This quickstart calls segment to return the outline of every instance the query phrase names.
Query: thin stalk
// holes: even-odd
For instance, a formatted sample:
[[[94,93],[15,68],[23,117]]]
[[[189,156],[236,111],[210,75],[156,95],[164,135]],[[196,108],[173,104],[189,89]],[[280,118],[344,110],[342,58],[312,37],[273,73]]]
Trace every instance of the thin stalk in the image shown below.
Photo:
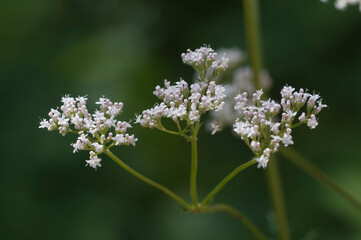
[[[227,213],[235,217],[242,223],[243,223],[246,228],[253,234],[256,239],[261,240],[266,240],[267,238],[245,215],[233,207],[225,204],[216,204],[218,205],[214,205],[207,207],[202,208],[202,212],[210,213],[215,212],[222,212]]]
[[[247,42],[251,65],[253,71],[255,88],[260,89],[261,88],[260,83],[260,73],[262,69],[262,58],[261,39],[260,34],[259,17],[258,0],[243,0],[243,4],[245,20],[245,26]]]
[[[190,140],[189,136],[188,136],[182,132],[179,131],[179,132],[172,131],[167,129],[160,123],[159,124],[160,126],[156,128],[159,129],[161,131],[174,135],[178,135],[183,137],[188,141]]]
[[[226,184],[234,177],[240,172],[245,169],[251,166],[256,163],[256,160],[254,159],[251,160],[241,165],[235,169],[224,178],[220,182],[205,198],[201,204],[201,207],[203,207],[207,205],[219,191],[221,191]]]
[[[295,164],[298,167],[307,173],[317,181],[337,193],[357,209],[361,212],[361,202],[353,196],[347,192],[336,182],[329,176],[324,172],[308,160],[290,147],[285,148],[281,148],[279,152],[288,160]]]
[[[199,210],[198,198],[197,191],[197,167],[198,163],[197,154],[197,135],[195,131],[193,130],[194,134],[193,132],[191,143],[191,163],[190,182],[190,192],[192,200],[194,206],[197,211]]]
[[[254,77],[254,84],[256,89],[260,89],[260,73],[263,67],[262,53],[261,42],[261,33],[259,19],[259,7],[258,0],[243,0],[246,33],[248,48],[250,56],[250,59]],[[268,182],[267,181],[271,196],[273,201],[273,205],[277,216],[278,221],[279,233],[281,240],[286,240],[290,239],[286,213],[285,207],[284,205],[282,189],[278,171],[278,166],[275,164],[269,164],[267,171]],[[263,94],[267,96],[267,93]]]
[[[282,240],[289,240],[290,238],[289,228],[287,218],[286,208],[285,205],[284,198],[281,186],[281,182],[279,172],[278,161],[275,156],[271,156],[270,162],[268,165],[266,172],[267,181],[274,210],[276,214],[277,220],[277,224],[279,228],[279,238]]]
[[[144,182],[154,187],[163,192],[170,197],[176,201],[182,206],[188,210],[192,210],[192,206],[170,190],[164,186],[152,180],[133,169],[122,161],[117,157],[109,150],[106,150],[105,153],[108,156],[116,163],[120,166],[125,170],[139,179]]]

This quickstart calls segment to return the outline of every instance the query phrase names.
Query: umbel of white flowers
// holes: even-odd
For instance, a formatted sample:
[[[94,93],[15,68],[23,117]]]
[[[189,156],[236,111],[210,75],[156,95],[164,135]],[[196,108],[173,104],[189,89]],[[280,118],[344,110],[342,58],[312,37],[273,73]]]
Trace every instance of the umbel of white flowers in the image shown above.
[[[157,86],[154,93],[162,102],[149,109],[143,111],[142,114],[137,116],[136,123],[140,123],[142,127],[157,128],[162,128],[161,118],[169,118],[178,123],[183,119],[191,124],[201,121],[200,120],[201,115],[208,111],[213,110],[218,111],[225,105],[223,100],[225,96],[224,89],[221,85],[218,85],[213,81],[209,83],[201,82],[195,83],[190,86],[190,90],[187,83],[183,80],[182,80],[171,86],[169,81],[165,81],[165,88]]]
[[[227,69],[228,58],[222,57],[221,60],[217,60],[217,54],[211,47],[202,47],[193,51],[189,50],[181,55],[183,62],[188,65],[192,66],[199,75],[198,81],[190,85],[182,79],[173,85],[167,80],[164,81],[164,87],[156,86],[155,91],[152,93],[159,98],[162,102],[149,109],[143,111],[142,114],[136,116],[136,122],[145,127],[160,129],[165,130],[161,122],[162,118],[171,118],[177,125],[181,121],[185,121],[187,125],[192,125],[200,121],[201,116],[206,112],[213,110],[218,111],[222,109],[224,105],[225,91],[224,87],[215,83],[213,80],[219,73]],[[208,75],[212,79],[207,79]]]
[[[294,144],[292,136],[292,129],[306,123],[309,128],[314,129],[318,124],[316,116],[326,105],[322,104],[322,100],[318,94],[309,94],[301,88],[298,92],[291,86],[285,86],[281,91],[281,104],[276,103],[274,100],[269,99],[266,101],[261,100],[263,91],[259,90],[254,93],[251,101],[248,100],[247,92],[240,94],[235,97],[236,103],[234,108],[242,113],[242,119],[237,119],[234,125],[234,130],[249,147],[255,155],[258,163],[258,168],[267,166],[271,153],[277,152],[281,143],[286,147],[290,145]],[[282,107],[281,117],[281,121],[275,121],[276,117],[280,112]],[[299,114],[300,110],[306,105],[305,111]],[[298,122],[294,123],[297,118]]]
[[[61,135],[65,136],[68,132],[78,134],[79,136],[76,142],[71,144],[74,149],[74,153],[80,150],[88,150],[90,154],[89,160],[86,160],[86,165],[95,169],[101,166],[101,159],[97,156],[113,146],[124,145],[135,145],[138,139],[127,133],[127,129],[132,127],[128,122],[119,121],[115,118],[122,112],[123,106],[123,102],[117,102],[113,103],[109,99],[102,97],[96,104],[100,105],[100,110],[96,110],[93,114],[90,114],[86,106],[87,97],[86,96],[74,98],[67,95],[61,99],[63,104],[60,108],[60,112],[58,109],[53,109],[48,113],[50,120],[44,119],[40,122],[39,128],[45,128],[49,131],[58,130]],[[110,130],[114,127],[113,131]]]
[[[361,0],[336,0],[335,3],[335,7],[340,10],[344,10],[349,5],[355,5],[359,4],[360,12],[361,10]],[[320,0],[323,2],[328,2],[328,0]]]

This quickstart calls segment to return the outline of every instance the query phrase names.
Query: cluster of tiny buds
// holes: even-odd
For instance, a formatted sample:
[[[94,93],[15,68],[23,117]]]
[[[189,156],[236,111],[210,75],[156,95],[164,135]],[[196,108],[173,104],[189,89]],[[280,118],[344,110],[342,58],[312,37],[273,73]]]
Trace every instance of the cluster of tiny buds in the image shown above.
[[[297,93],[293,87],[285,86],[281,91],[281,104],[276,103],[275,101],[270,99],[266,101],[261,100],[263,91],[259,90],[254,93],[252,97],[252,102],[250,103],[246,92],[235,97],[236,103],[234,108],[242,113],[243,119],[237,119],[234,125],[234,130],[250,148],[256,156],[256,160],[258,163],[258,167],[266,167],[269,160],[270,154],[277,151],[281,142],[285,147],[294,144],[291,133],[294,128],[306,123],[309,128],[314,129],[318,124],[316,116],[326,105],[322,104],[319,94],[310,94],[301,88]],[[275,118],[280,112],[282,106],[281,121],[275,123]],[[306,112],[298,113],[301,109],[306,104]],[[294,121],[299,113],[299,115],[297,124]]]
[[[62,103],[63,103],[59,110],[53,108],[49,113],[50,120],[44,119],[40,122],[39,128],[45,128],[49,131],[58,130],[60,134],[64,136],[69,132],[78,134],[79,135],[76,142],[71,144],[74,149],[74,153],[80,150],[86,150],[90,151],[90,159],[86,161],[86,165],[96,169],[96,168],[101,166],[100,161],[102,159],[97,156],[113,146],[124,145],[131,145],[135,146],[137,140],[134,136],[126,133],[128,128],[132,126],[127,122],[119,121],[115,118],[122,112],[123,107],[123,103],[119,102],[112,103],[109,99],[102,97],[96,104],[100,106],[100,110],[96,110],[93,114],[90,114],[86,106],[87,99],[85,96],[74,98],[67,95],[61,99]],[[115,131],[110,131],[112,127]]]
[[[200,75],[200,80],[189,86],[188,83],[181,79],[172,86],[168,80],[164,80],[164,87],[156,86],[155,91],[152,93],[159,98],[162,102],[149,109],[143,111],[142,114],[136,116],[136,123],[140,123],[142,127],[156,128],[161,130],[165,130],[161,122],[161,118],[171,118],[177,125],[181,121],[186,121],[187,125],[191,125],[199,122],[202,115],[206,112],[212,110],[219,111],[224,107],[225,89],[223,86],[217,84],[213,81],[206,78],[208,72],[212,67],[213,71],[212,76],[214,77],[222,70],[226,70],[228,59],[224,59],[221,61],[216,60],[217,54],[214,50],[208,47],[202,47],[193,51],[188,50],[188,52],[181,55],[184,63],[193,66]]]
[[[222,71],[225,71],[228,67],[228,65],[229,59],[225,57],[221,57],[221,59],[217,61],[217,54],[213,49],[208,46],[204,46],[199,48],[194,51],[189,50],[188,48],[187,53],[182,53],[181,55],[183,62],[184,63],[193,67],[197,72],[204,75],[210,66],[213,70],[213,75],[215,75]]]

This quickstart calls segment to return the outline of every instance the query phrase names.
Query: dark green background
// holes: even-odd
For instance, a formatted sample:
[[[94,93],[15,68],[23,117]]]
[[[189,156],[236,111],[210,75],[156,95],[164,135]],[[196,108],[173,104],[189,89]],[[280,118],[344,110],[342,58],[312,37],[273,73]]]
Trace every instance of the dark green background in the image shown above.
[[[103,157],[103,167],[96,171],[84,166],[88,154],[84,152],[73,154],[70,145],[75,136],[62,137],[56,133],[38,129],[39,117],[46,117],[49,109],[60,105],[60,98],[65,94],[88,95],[90,108],[94,108],[93,102],[104,94],[112,100],[124,102],[125,108],[121,119],[128,120],[144,109],[152,106],[156,99],[152,94],[153,88],[165,79],[176,81],[181,76],[190,83],[193,74],[191,68],[181,63],[180,54],[189,48],[194,49],[206,43],[215,48],[236,46],[246,48],[241,0],[205,1],[185,0],[181,1],[61,0],[1,0],[0,5],[0,73],[3,108],[1,116],[2,128],[1,146],[0,203],[0,239],[105,239],[170,239],[174,240],[219,239],[253,239],[248,231],[233,218],[222,214],[197,215],[180,213],[176,204],[161,193],[139,181],[115,165],[109,158]],[[355,6],[343,11],[336,10],[332,3],[324,4],[317,0],[275,0],[261,2],[261,8],[265,62],[274,80],[273,96],[279,100],[279,90],[286,83],[320,92],[329,108],[320,114],[320,123],[317,129],[300,128],[294,131],[295,148],[330,175],[357,198],[361,200],[361,129],[360,125],[361,69],[361,14]],[[292,235],[294,239],[361,239],[361,214],[337,195],[320,185],[285,159],[280,158],[281,171]],[[136,147],[120,147],[116,152],[119,157],[141,172],[166,185],[188,199],[188,183],[190,147],[183,139],[136,126],[131,130],[140,139]],[[205,131],[200,132],[199,151],[199,190],[201,198],[231,169],[250,158],[250,151],[228,129],[213,137]],[[263,170],[252,167],[232,181],[214,201],[232,204],[242,211],[270,236],[275,236],[275,223]]]

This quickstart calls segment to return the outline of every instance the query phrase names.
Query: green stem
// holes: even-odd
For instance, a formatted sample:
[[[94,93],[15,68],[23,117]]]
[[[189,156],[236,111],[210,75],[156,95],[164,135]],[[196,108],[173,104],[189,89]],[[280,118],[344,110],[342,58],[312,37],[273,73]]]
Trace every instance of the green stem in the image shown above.
[[[243,0],[244,14],[245,18],[247,43],[250,55],[250,59],[254,77],[254,82],[256,90],[261,88],[260,73],[263,67],[262,53],[261,44],[259,17],[259,13],[258,0]],[[268,179],[267,183],[269,188],[273,203],[274,208],[277,216],[278,222],[280,239],[285,240],[290,239],[288,226],[286,212],[283,199],[283,195],[281,185],[281,181],[279,177],[278,168],[277,164],[269,164],[267,171],[266,169]],[[265,91],[265,97],[267,94]]]
[[[175,121],[179,132],[182,132],[181,125],[180,127],[179,121]]]
[[[361,211],[361,203],[351,195],[347,192],[336,182],[324,172],[304,157],[290,147],[285,148],[281,148],[279,152],[287,159],[289,160],[316,180],[325,186],[329,188],[337,193],[346,200],[352,205],[360,211]]]
[[[176,201],[182,206],[188,210],[192,210],[192,206],[177,195],[170,190],[164,186],[146,177],[140,173],[133,169],[122,161],[117,157],[109,150],[106,150],[105,153],[108,156],[115,162],[124,169],[128,172],[136,177],[142,181],[158,189]]]
[[[267,181],[271,197],[274,210],[276,214],[277,220],[277,224],[279,228],[279,238],[282,240],[289,240],[290,238],[289,228],[287,219],[287,215],[285,205],[283,193],[281,186],[281,182],[279,173],[278,169],[278,161],[275,156],[271,156],[270,162],[267,167],[266,172]]]
[[[190,137],[185,134],[182,132],[177,132],[169,130],[164,127],[162,127],[164,126],[160,124],[160,126],[156,128],[159,130],[173,135],[183,136],[181,137],[185,138],[188,141],[190,141]]]
[[[262,56],[260,31],[259,22],[259,17],[258,0],[243,0],[244,14],[245,18],[247,43],[250,57],[251,65],[253,71],[255,87],[257,89],[261,89],[260,80],[260,73],[262,69]]]
[[[241,165],[235,169],[224,178],[221,181],[205,198],[201,204],[202,207],[206,206],[213,198],[219,191],[221,191],[224,186],[234,177],[240,172],[245,169],[251,166],[256,163],[256,160],[254,159],[251,160]]]
[[[197,191],[197,167],[198,163],[197,154],[197,135],[196,130],[195,132],[193,128],[193,131],[191,143],[191,163],[190,182],[190,192],[192,200],[194,206],[197,211],[199,210],[198,198]]]
[[[244,224],[247,229],[251,231],[255,238],[261,240],[266,240],[267,238],[245,215],[233,207],[225,204],[216,204],[218,205],[214,205],[207,207],[202,208],[201,212],[209,212],[207,213],[216,212],[222,212],[227,213],[235,217],[241,222]]]

